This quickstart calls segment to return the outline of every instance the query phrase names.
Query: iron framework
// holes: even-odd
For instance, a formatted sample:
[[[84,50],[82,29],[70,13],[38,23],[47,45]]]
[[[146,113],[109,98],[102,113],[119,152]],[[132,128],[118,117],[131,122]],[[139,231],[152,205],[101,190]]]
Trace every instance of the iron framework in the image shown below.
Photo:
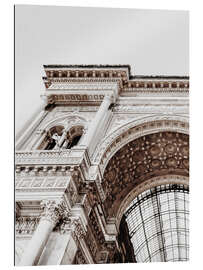
[[[134,199],[125,212],[126,221],[128,226],[130,238],[133,245],[135,256],[137,262],[155,262],[178,261],[187,261],[189,258],[189,189],[186,185],[169,184],[155,187],[142,193]]]

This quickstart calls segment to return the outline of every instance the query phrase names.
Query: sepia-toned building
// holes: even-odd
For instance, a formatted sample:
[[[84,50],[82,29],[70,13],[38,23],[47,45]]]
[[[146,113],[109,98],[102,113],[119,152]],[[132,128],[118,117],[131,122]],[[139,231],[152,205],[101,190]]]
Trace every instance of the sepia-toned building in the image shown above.
[[[189,78],[176,76],[133,76],[128,65],[84,66],[44,65],[46,76],[44,78],[45,90],[41,97],[45,103],[41,109],[30,121],[16,137],[16,150],[15,163],[16,167],[15,188],[16,211],[15,252],[15,265],[24,265],[96,264],[101,263],[152,262],[185,261],[189,259],[189,209],[188,205],[189,191]]]

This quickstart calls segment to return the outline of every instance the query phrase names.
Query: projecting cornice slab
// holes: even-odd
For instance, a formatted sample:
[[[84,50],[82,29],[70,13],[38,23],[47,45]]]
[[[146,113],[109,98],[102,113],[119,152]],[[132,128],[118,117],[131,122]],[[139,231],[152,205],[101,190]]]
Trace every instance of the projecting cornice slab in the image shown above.
[[[48,97],[47,102],[50,103],[63,103],[94,102],[98,103],[101,102],[105,94],[113,93],[115,97],[120,96],[144,97],[151,96],[168,96],[187,97],[189,93],[189,77],[185,76],[132,76],[131,74],[129,65],[85,65],[87,66],[79,65],[45,65],[44,67],[46,75],[43,79],[46,87],[45,95]]]

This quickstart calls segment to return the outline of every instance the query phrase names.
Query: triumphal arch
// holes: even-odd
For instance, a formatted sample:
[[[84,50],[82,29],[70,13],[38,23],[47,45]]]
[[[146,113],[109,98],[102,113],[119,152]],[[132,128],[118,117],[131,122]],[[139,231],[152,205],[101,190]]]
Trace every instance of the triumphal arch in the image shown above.
[[[177,76],[132,76],[129,65],[107,66],[86,66],[44,65],[46,77],[43,77],[45,89],[41,96],[44,103],[41,109],[30,121],[16,137],[16,152],[15,161],[16,169],[15,186],[16,213],[15,248],[15,265],[42,265],[83,264],[170,261],[188,261],[189,243],[188,207],[189,147],[188,113],[189,107],[189,78]]]

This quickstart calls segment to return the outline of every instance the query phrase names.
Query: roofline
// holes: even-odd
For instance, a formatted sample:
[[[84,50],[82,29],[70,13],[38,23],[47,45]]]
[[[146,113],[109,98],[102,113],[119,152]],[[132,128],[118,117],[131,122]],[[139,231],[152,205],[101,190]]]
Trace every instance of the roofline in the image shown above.
[[[80,64],[82,65],[64,65],[53,64],[49,65],[43,65],[44,68],[127,68],[130,74],[131,70],[131,66],[126,64],[122,65],[106,65],[100,64],[102,65],[98,64],[100,65],[94,64],[86,65]]]
[[[82,65],[84,64],[78,65],[66,65],[56,64],[53,64],[49,65],[43,65],[44,69],[65,68],[71,69],[84,68],[88,68],[92,69],[94,68],[98,69],[103,68],[114,68],[118,69],[123,68],[127,69],[129,74],[129,79],[185,79],[189,80],[189,76],[185,75],[131,75],[131,66],[127,64],[121,65],[108,65],[98,64]]]
[[[141,79],[139,78],[144,79],[187,79],[188,81],[189,77],[190,76],[174,75],[132,75],[131,74],[130,79]]]

